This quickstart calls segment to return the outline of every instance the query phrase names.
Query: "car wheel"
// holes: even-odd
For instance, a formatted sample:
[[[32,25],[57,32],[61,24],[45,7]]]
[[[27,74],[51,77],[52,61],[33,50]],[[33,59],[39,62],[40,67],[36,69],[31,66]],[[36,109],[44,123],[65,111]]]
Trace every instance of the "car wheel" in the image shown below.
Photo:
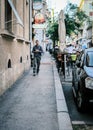
[[[78,89],[77,95],[77,99],[76,99],[78,111],[80,112],[84,112],[86,107],[86,103],[87,104],[85,99],[84,94],[81,94],[83,93],[79,90]]]

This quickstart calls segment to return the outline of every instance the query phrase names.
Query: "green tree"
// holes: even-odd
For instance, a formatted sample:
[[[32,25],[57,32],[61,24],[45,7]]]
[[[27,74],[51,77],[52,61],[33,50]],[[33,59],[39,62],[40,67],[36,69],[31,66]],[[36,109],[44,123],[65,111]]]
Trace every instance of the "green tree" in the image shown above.
[[[73,33],[77,34],[80,30],[80,28],[85,20],[87,19],[85,18],[88,18],[85,13],[84,11],[79,10],[79,6],[78,8],[77,5],[70,3],[66,6],[65,13],[65,20],[66,30],[66,34],[69,36]]]
[[[53,42],[53,46],[55,46],[55,42],[58,41],[59,37],[58,39],[58,22],[57,21],[53,21],[55,22],[51,23],[50,27],[48,29],[47,33],[50,37],[50,40],[51,38]]]

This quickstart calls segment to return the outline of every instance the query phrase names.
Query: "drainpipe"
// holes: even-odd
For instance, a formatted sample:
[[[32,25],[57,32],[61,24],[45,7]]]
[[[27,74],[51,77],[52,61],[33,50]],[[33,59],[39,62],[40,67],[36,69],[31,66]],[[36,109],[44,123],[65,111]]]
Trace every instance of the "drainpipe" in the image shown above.
[[[30,42],[32,42],[32,0],[29,0],[29,38]],[[30,43],[30,47],[31,47],[31,43]],[[31,49],[31,48],[30,48],[30,49]]]
[[[30,59],[31,57],[31,49],[32,45],[31,47],[32,39],[32,0],[29,0],[29,35],[30,47]]]

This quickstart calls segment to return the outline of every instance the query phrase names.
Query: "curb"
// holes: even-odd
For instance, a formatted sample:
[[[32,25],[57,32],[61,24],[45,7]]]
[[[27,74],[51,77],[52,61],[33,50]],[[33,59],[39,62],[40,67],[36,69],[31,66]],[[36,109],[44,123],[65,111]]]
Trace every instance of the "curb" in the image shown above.
[[[60,80],[60,78],[55,64],[53,64],[54,79],[55,88],[56,96],[57,111],[58,121],[59,126],[59,130],[73,130],[71,121],[69,115],[67,105],[65,99],[65,98],[62,87]]]

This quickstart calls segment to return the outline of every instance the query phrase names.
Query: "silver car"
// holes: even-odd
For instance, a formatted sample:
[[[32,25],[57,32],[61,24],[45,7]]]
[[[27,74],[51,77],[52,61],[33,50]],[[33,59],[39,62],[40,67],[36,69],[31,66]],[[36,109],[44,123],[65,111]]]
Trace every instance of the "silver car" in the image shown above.
[[[76,103],[77,107],[79,111],[84,111],[89,102],[93,102],[93,48],[87,48],[89,49],[85,49],[84,53],[82,55],[81,60],[77,62],[76,60],[76,65],[73,67],[72,72],[72,88]]]

